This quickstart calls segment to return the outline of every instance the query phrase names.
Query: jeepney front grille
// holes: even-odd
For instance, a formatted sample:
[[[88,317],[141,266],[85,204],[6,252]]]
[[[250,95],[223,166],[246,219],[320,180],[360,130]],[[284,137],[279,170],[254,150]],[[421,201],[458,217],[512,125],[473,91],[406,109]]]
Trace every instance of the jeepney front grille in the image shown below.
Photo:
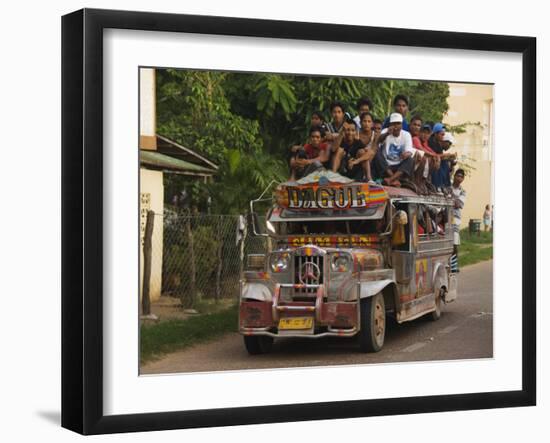
[[[294,256],[293,277],[293,281],[295,285],[319,285],[324,283],[324,257],[320,255],[307,256],[301,255]],[[297,286],[294,290],[294,299],[301,296],[307,298],[315,297],[317,292],[317,288],[306,288]]]

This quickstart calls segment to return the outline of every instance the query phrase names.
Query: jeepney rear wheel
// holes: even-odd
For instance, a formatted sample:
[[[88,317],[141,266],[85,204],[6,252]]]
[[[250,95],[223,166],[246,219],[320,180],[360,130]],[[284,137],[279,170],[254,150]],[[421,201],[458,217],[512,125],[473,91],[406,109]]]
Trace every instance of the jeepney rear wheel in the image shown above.
[[[429,318],[433,321],[438,321],[441,317],[442,291],[441,287],[437,292],[435,299],[435,310],[429,314]]]
[[[256,355],[268,353],[271,351],[274,339],[273,337],[262,335],[252,335],[250,336],[244,336],[244,343],[247,350],[250,355]]]
[[[386,316],[384,299],[382,293],[379,293],[374,296],[360,300],[360,323],[361,329],[359,335],[360,348],[362,352],[377,352],[382,349],[384,342],[386,326]]]

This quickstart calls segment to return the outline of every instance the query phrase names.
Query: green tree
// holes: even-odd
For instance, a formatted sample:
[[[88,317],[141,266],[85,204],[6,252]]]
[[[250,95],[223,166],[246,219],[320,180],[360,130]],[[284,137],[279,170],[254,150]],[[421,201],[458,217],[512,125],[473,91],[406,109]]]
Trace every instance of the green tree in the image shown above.
[[[262,142],[259,136],[259,125],[257,121],[248,119],[231,112],[229,103],[225,95],[223,84],[226,73],[210,71],[189,71],[168,69],[158,71],[157,80],[157,98],[158,132],[181,143],[204,155],[216,163],[223,161],[227,150],[236,149],[251,152],[261,149]]]
[[[230,214],[236,214],[247,209],[250,201],[255,198],[274,180],[278,182],[284,181],[287,175],[287,167],[283,161],[267,153],[261,151],[252,156],[244,154],[237,150],[227,152],[227,161],[223,165],[219,180],[207,186],[211,195],[218,196],[214,200],[212,209],[215,213]]]
[[[449,95],[449,87],[447,83],[439,82],[415,82],[416,84],[408,90],[410,105],[410,115],[419,115],[426,121],[441,122],[448,110],[447,98]]]

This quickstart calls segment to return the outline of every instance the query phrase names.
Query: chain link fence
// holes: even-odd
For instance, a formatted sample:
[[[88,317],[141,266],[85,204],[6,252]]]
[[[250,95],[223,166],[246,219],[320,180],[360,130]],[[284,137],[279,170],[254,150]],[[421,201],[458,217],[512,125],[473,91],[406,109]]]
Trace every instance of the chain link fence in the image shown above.
[[[160,288],[161,295],[180,298],[184,307],[193,307],[196,302],[202,299],[238,298],[240,273],[242,269],[241,254],[245,257],[250,253],[260,253],[265,251],[267,241],[263,238],[246,235],[242,238],[242,242],[237,240],[240,222],[238,215],[191,215],[180,208],[165,206],[164,214],[155,214],[154,225],[162,225],[162,235],[157,235],[153,238],[151,254],[153,262],[162,262],[162,271],[151,274],[151,287]]]

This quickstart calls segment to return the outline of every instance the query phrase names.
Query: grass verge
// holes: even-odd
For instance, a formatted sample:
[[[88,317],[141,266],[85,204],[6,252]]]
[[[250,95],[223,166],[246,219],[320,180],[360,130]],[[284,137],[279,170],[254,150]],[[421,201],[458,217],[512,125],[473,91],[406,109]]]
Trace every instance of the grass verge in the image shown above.
[[[467,229],[463,229],[460,234],[461,243],[459,247],[459,265],[460,267],[477,263],[483,261],[489,260],[493,258],[493,239],[492,232],[481,232],[479,237],[477,234],[470,235]]]
[[[186,319],[174,319],[154,324],[140,326],[140,363],[143,364],[147,362],[158,358],[167,353],[174,352],[198,343],[207,341],[220,336],[228,332],[232,332],[237,331],[238,313],[238,305],[233,305],[227,309],[217,312],[196,316]]]

